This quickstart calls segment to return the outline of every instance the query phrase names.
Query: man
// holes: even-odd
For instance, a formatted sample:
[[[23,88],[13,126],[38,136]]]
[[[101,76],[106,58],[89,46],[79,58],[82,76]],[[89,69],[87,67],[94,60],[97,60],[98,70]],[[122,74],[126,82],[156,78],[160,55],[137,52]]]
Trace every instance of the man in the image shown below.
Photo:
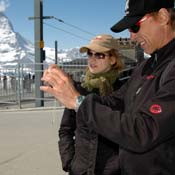
[[[101,97],[94,95],[88,95],[85,99],[76,91],[68,78],[63,71],[53,65],[44,73],[42,80],[49,83],[52,87],[41,87],[41,89],[52,94],[67,107],[78,110],[77,115],[77,120],[82,120],[88,127],[119,145],[119,156],[122,175],[175,175],[175,89],[175,41],[174,37],[175,19],[174,0],[126,0],[126,16],[111,28],[113,32],[120,32],[128,28],[132,40],[137,42],[143,48],[145,52],[151,55],[149,59],[144,61],[138,65],[128,82],[118,91],[111,96]]]

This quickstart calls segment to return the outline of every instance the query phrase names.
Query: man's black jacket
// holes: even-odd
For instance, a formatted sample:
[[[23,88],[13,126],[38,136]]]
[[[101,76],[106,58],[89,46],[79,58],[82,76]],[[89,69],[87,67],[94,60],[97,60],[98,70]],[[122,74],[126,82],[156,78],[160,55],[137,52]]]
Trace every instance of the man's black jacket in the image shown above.
[[[95,95],[88,95],[80,107],[77,114],[77,120],[79,120],[88,126],[91,130],[93,130],[114,142],[119,144],[119,160],[122,171],[122,175],[175,175],[175,64],[175,40],[173,40],[162,48],[154,53],[151,58],[141,63],[135,70],[130,80],[118,91],[111,96],[102,98]],[[165,68],[170,64],[174,64],[170,69],[171,70]],[[117,107],[118,109],[114,111],[113,107]]]

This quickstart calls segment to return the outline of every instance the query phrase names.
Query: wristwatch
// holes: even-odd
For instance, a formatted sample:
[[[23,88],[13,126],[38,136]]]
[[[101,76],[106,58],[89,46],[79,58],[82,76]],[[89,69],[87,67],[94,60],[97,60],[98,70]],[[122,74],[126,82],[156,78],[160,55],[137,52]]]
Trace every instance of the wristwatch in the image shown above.
[[[76,99],[76,106],[74,110],[76,111],[74,112],[77,112],[79,108],[79,107],[85,98],[85,96],[81,95],[79,95]]]

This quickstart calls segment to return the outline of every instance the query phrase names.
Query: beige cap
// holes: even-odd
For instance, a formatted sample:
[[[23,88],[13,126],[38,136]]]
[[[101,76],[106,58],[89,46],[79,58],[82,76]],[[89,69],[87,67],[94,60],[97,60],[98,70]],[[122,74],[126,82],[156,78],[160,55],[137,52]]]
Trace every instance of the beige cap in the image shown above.
[[[89,51],[88,50],[88,49],[98,52],[107,52],[113,49],[117,49],[117,40],[110,35],[104,34],[100,34],[102,35],[99,35],[94,38],[90,41],[89,45],[84,46],[80,48],[80,51],[81,53]]]

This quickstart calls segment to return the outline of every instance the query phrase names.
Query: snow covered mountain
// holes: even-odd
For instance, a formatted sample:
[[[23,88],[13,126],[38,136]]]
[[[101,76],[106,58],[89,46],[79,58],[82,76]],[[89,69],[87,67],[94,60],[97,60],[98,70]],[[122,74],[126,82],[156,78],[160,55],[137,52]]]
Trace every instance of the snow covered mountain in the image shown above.
[[[0,66],[3,67],[14,66],[18,64],[16,63],[34,63],[34,45],[29,41],[23,37],[17,32],[14,31],[12,23],[10,21],[6,15],[2,12],[0,12]],[[72,48],[74,49],[64,50],[59,50],[58,53],[58,62],[60,61],[65,62],[70,61],[75,58],[80,57],[78,48]],[[46,54],[46,58],[45,62],[48,63],[54,63],[55,57],[55,48],[53,48],[45,47],[44,49]]]
[[[26,62],[31,62],[34,56],[34,49],[31,43],[25,39],[18,33],[14,32],[13,26],[6,16],[1,12],[0,13],[0,53],[0,61],[1,65],[4,63],[16,62],[26,59]]]
[[[58,60],[57,61],[61,63],[65,62],[69,62],[73,60],[78,58],[82,58],[82,54],[80,54],[78,46],[77,48],[68,49],[62,50],[58,50],[58,54],[57,56]],[[46,63],[54,63],[55,61],[55,48],[44,47],[46,48],[44,48],[46,55]]]

